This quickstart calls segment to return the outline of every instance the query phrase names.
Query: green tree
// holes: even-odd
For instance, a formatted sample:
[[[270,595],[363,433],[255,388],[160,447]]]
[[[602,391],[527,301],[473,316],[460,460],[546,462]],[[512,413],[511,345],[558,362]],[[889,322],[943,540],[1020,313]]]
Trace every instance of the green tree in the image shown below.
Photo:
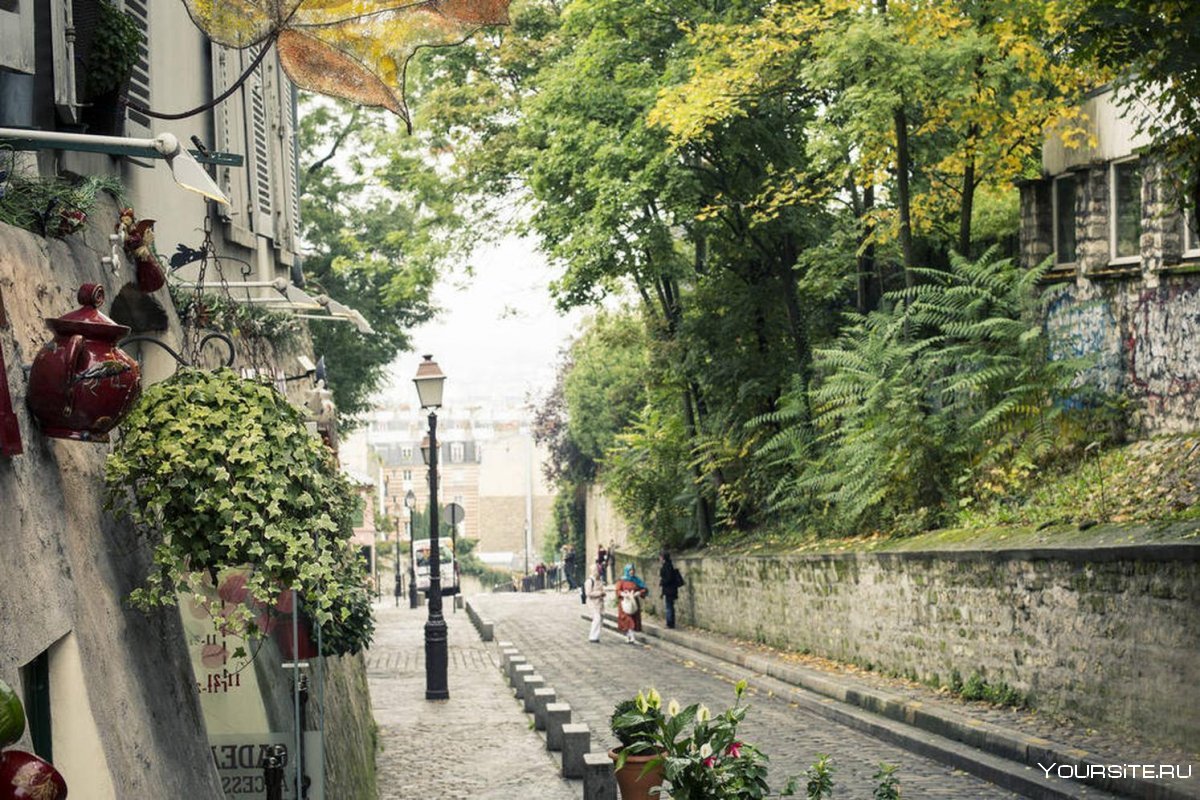
[[[438,166],[424,139],[403,135],[380,113],[322,100],[305,99],[299,130],[301,154],[303,235],[310,253],[304,263],[305,278],[321,291],[361,312],[376,332],[367,335],[346,324],[320,323],[311,325],[316,352],[326,358],[329,381],[342,422],[350,424],[370,406],[370,396],[384,384],[386,367],[409,345],[408,331],[434,315],[431,292],[438,275],[461,264],[476,240],[459,215],[455,181]]]

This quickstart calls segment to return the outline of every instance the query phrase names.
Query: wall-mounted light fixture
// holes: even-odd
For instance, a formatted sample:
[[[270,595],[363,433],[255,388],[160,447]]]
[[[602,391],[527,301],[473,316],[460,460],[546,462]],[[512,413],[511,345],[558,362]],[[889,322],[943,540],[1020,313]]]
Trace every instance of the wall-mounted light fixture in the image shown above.
[[[166,132],[152,139],[90,135],[26,129],[0,128],[0,143],[18,150],[31,150],[52,149],[103,153],[165,160],[176,183],[181,187],[223,204],[230,205],[230,201],[192,154],[185,150],[175,135]]]

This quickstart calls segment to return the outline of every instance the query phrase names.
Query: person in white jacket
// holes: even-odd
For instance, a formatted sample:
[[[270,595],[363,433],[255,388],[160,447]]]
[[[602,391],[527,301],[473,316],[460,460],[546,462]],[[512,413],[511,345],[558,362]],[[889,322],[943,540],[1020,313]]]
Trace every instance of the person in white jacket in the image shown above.
[[[603,566],[598,560],[586,582],[585,589],[587,598],[592,610],[592,619],[589,637],[589,642],[599,643],[602,626],[602,620],[606,590],[603,571]]]

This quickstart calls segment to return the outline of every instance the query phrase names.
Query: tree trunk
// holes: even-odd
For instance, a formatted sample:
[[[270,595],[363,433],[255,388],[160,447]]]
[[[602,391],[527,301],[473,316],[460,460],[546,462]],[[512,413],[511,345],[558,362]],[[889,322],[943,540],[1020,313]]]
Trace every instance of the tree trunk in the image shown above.
[[[870,241],[874,233],[873,226],[866,222],[874,207],[874,186],[866,186],[863,192],[861,212],[859,216],[860,230],[858,237],[856,308],[860,314],[866,314],[878,308],[881,293],[879,277],[876,273],[875,254],[875,245]]]
[[[962,192],[962,201],[960,213],[960,227],[958,241],[958,253],[965,258],[970,258],[970,252],[972,233],[973,200],[976,183],[975,173],[976,167],[973,150],[967,154],[963,177]],[[968,142],[972,141],[977,134],[977,126],[971,125],[968,132]]]
[[[894,111],[894,121],[897,157],[897,202],[899,222],[898,236],[903,259],[905,288],[910,290],[913,286],[912,269],[915,265],[915,258],[911,226],[911,198],[909,178],[910,172],[910,160],[907,118],[902,96],[901,101]]]

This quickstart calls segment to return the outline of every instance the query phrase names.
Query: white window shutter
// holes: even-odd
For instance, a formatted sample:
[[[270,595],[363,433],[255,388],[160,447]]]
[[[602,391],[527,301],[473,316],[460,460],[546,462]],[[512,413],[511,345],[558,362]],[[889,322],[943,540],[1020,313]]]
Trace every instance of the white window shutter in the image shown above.
[[[293,105],[294,91],[290,80],[281,74],[277,99],[279,130],[279,200],[275,215],[278,221],[276,244],[289,253],[295,253],[298,247],[299,229],[299,194],[295,119]]]
[[[0,66],[16,72],[31,74],[35,73],[34,30],[34,0],[1,0],[0,5]]]
[[[73,19],[73,0],[52,0],[50,8],[54,91],[55,106],[61,119],[69,123],[79,123],[79,112],[74,51],[75,33]]]
[[[133,108],[131,104],[139,104],[147,108],[153,108],[149,64],[149,42],[152,36],[150,27],[149,0],[124,0],[123,9],[129,16],[133,17],[144,34],[144,40],[139,47],[139,57],[131,78],[128,94],[131,105],[127,110],[126,135],[133,136],[152,136],[152,124],[151,119]]]
[[[215,149],[224,152],[243,155],[245,159],[241,167],[222,166],[217,168],[217,182],[232,202],[229,207],[222,206],[222,213],[226,214],[225,220],[246,237],[250,237],[250,210],[248,206],[250,158],[246,144],[245,103],[240,101],[239,93],[244,93],[244,88],[214,108]],[[211,48],[213,83],[213,97],[219,96],[229,89],[242,72],[242,56],[240,51],[213,44]]]
[[[264,69],[261,63],[249,76],[244,85],[244,94],[246,109],[246,138],[247,142],[246,165],[250,178],[250,190],[251,230],[261,236],[274,237],[273,196],[271,180],[272,158],[268,113],[266,106],[266,91]],[[248,66],[259,53],[259,45],[243,51],[244,65]]]

